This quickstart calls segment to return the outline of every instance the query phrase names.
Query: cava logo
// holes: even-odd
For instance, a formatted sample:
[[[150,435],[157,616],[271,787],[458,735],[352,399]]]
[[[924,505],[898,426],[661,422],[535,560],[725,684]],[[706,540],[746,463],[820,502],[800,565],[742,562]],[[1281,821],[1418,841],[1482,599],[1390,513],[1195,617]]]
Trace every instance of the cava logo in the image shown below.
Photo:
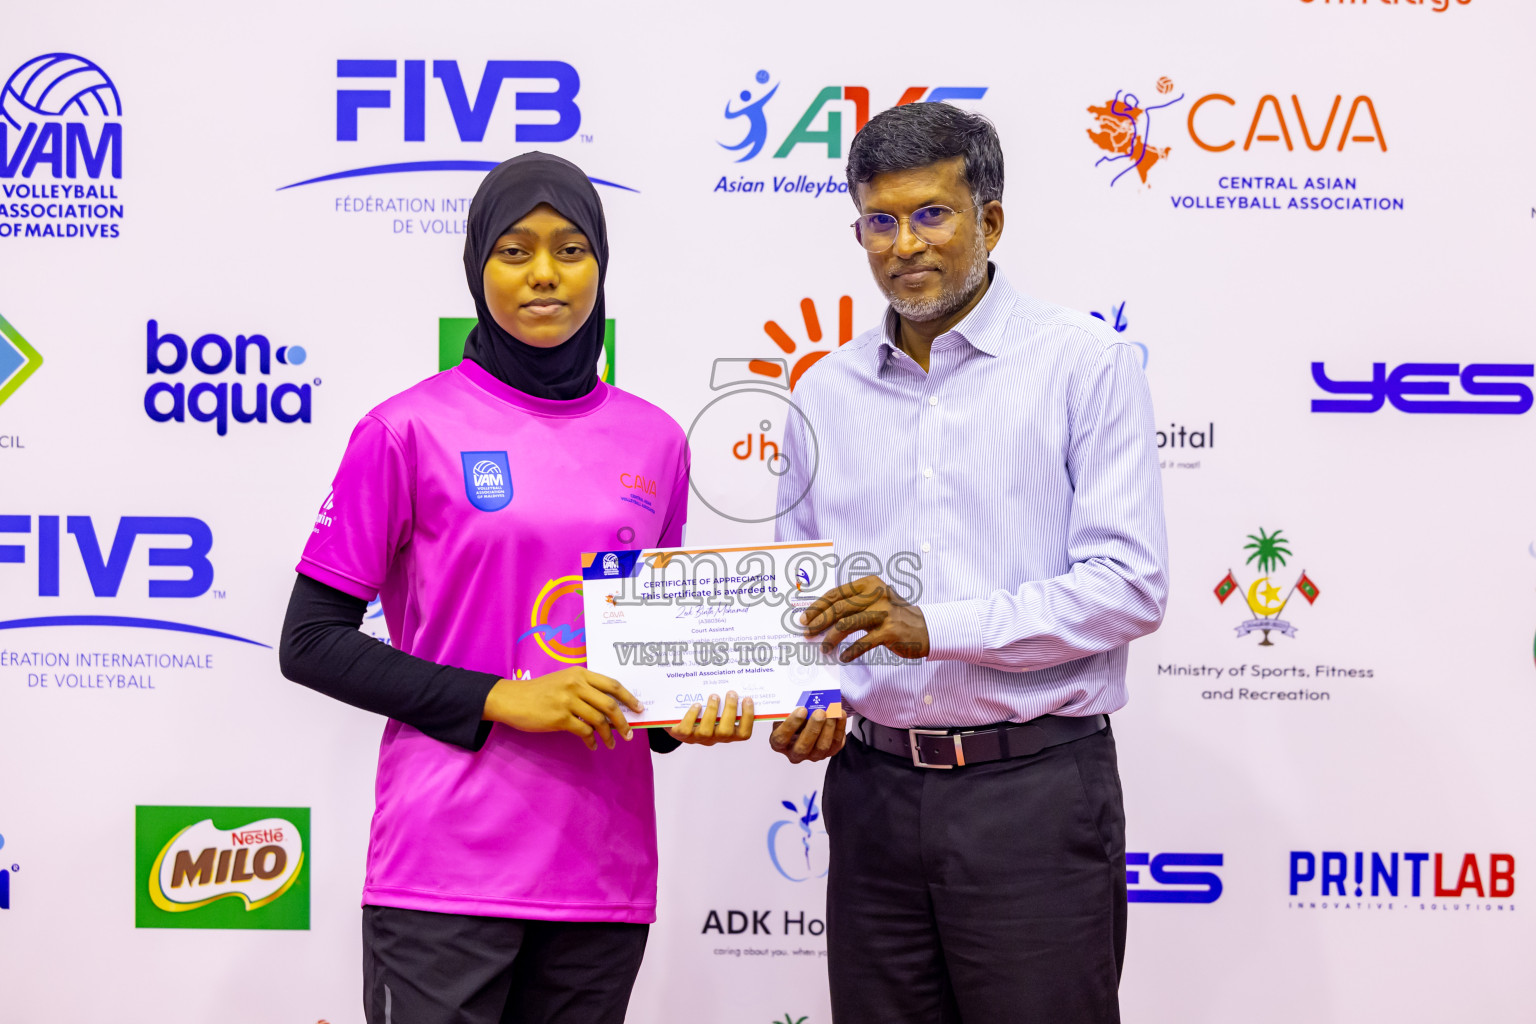
[[[309,929],[308,809],[140,806],[136,809],[137,927]]]
[[[1272,630],[1294,639],[1297,628],[1280,617],[1294,595],[1300,594],[1310,606],[1319,596],[1319,589],[1304,569],[1282,596],[1280,577],[1275,571],[1285,566],[1291,554],[1288,541],[1279,529],[1269,534],[1261,528],[1257,535],[1249,535],[1245,550],[1251,551],[1245,563],[1254,566],[1261,575],[1244,588],[1230,570],[1213,591],[1219,603],[1223,604],[1235,592],[1243,590],[1248,610],[1254,615],[1235,628],[1238,639],[1258,630],[1262,632],[1261,646],[1274,646],[1268,635]]]

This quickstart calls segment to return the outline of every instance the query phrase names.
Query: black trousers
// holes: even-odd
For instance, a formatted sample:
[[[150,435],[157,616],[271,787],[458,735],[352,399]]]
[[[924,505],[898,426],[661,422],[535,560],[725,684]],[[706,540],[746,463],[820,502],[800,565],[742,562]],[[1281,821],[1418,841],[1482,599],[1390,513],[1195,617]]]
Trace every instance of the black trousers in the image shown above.
[[[848,745],[828,763],[823,800],[831,854],[828,882],[828,964],[834,1024],[1116,1024],[1127,920],[1123,802],[1112,735],[1108,727],[1100,733],[1023,758],[946,770],[924,769],[865,745],[850,731]]]
[[[644,924],[551,922],[438,913],[373,906],[363,907],[364,1003],[367,1024],[621,1024],[625,1017],[630,994],[642,960],[649,926]]]

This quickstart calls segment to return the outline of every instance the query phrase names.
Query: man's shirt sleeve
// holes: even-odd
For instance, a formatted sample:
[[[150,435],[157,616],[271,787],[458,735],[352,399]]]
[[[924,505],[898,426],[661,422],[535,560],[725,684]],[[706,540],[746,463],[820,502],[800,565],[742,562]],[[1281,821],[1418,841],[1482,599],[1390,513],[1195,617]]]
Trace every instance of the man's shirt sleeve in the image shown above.
[[[800,412],[791,412],[786,418],[782,455],[789,466],[778,479],[775,510],[775,542],[793,542],[819,539],[815,526],[812,496],[810,490],[815,468],[811,463],[809,454],[812,450],[807,434],[808,424],[806,416]]]
[[[394,556],[410,539],[413,508],[411,476],[405,454],[396,436],[373,414],[367,415],[354,430],[328,496],[320,510],[296,571],[353,596],[370,601],[380,591]]]
[[[921,605],[929,634],[930,658],[966,661],[1008,671],[1036,670],[1111,650],[1155,630],[1161,621],[1167,594],[1167,548],[1158,457],[1150,393],[1135,350],[1121,343],[1105,348],[1079,384],[1072,399],[1071,437],[1066,454],[1073,495],[1066,539],[1071,568],[1057,577],[1025,583],[1014,591],[999,589],[986,597]]]

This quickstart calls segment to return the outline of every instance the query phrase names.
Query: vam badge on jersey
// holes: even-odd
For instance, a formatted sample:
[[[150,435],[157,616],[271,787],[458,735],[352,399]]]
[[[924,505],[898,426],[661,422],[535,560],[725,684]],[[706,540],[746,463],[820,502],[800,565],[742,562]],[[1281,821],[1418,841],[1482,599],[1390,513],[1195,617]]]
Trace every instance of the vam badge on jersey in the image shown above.
[[[466,494],[471,505],[482,511],[493,512],[505,508],[512,499],[513,491],[506,451],[477,451],[473,452],[461,452]]]

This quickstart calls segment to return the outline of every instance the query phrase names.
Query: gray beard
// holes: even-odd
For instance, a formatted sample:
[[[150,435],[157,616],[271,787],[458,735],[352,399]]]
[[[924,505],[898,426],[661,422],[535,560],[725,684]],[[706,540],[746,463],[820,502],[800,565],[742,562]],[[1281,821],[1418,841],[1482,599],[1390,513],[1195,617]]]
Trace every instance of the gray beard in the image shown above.
[[[894,297],[887,288],[887,283],[877,277],[877,282],[890,300],[892,308],[903,318],[912,322],[926,322],[942,318],[963,307],[975,293],[985,279],[987,272],[987,252],[984,240],[978,231],[970,269],[962,283],[958,287],[943,290],[939,296],[929,299],[904,300]]]

